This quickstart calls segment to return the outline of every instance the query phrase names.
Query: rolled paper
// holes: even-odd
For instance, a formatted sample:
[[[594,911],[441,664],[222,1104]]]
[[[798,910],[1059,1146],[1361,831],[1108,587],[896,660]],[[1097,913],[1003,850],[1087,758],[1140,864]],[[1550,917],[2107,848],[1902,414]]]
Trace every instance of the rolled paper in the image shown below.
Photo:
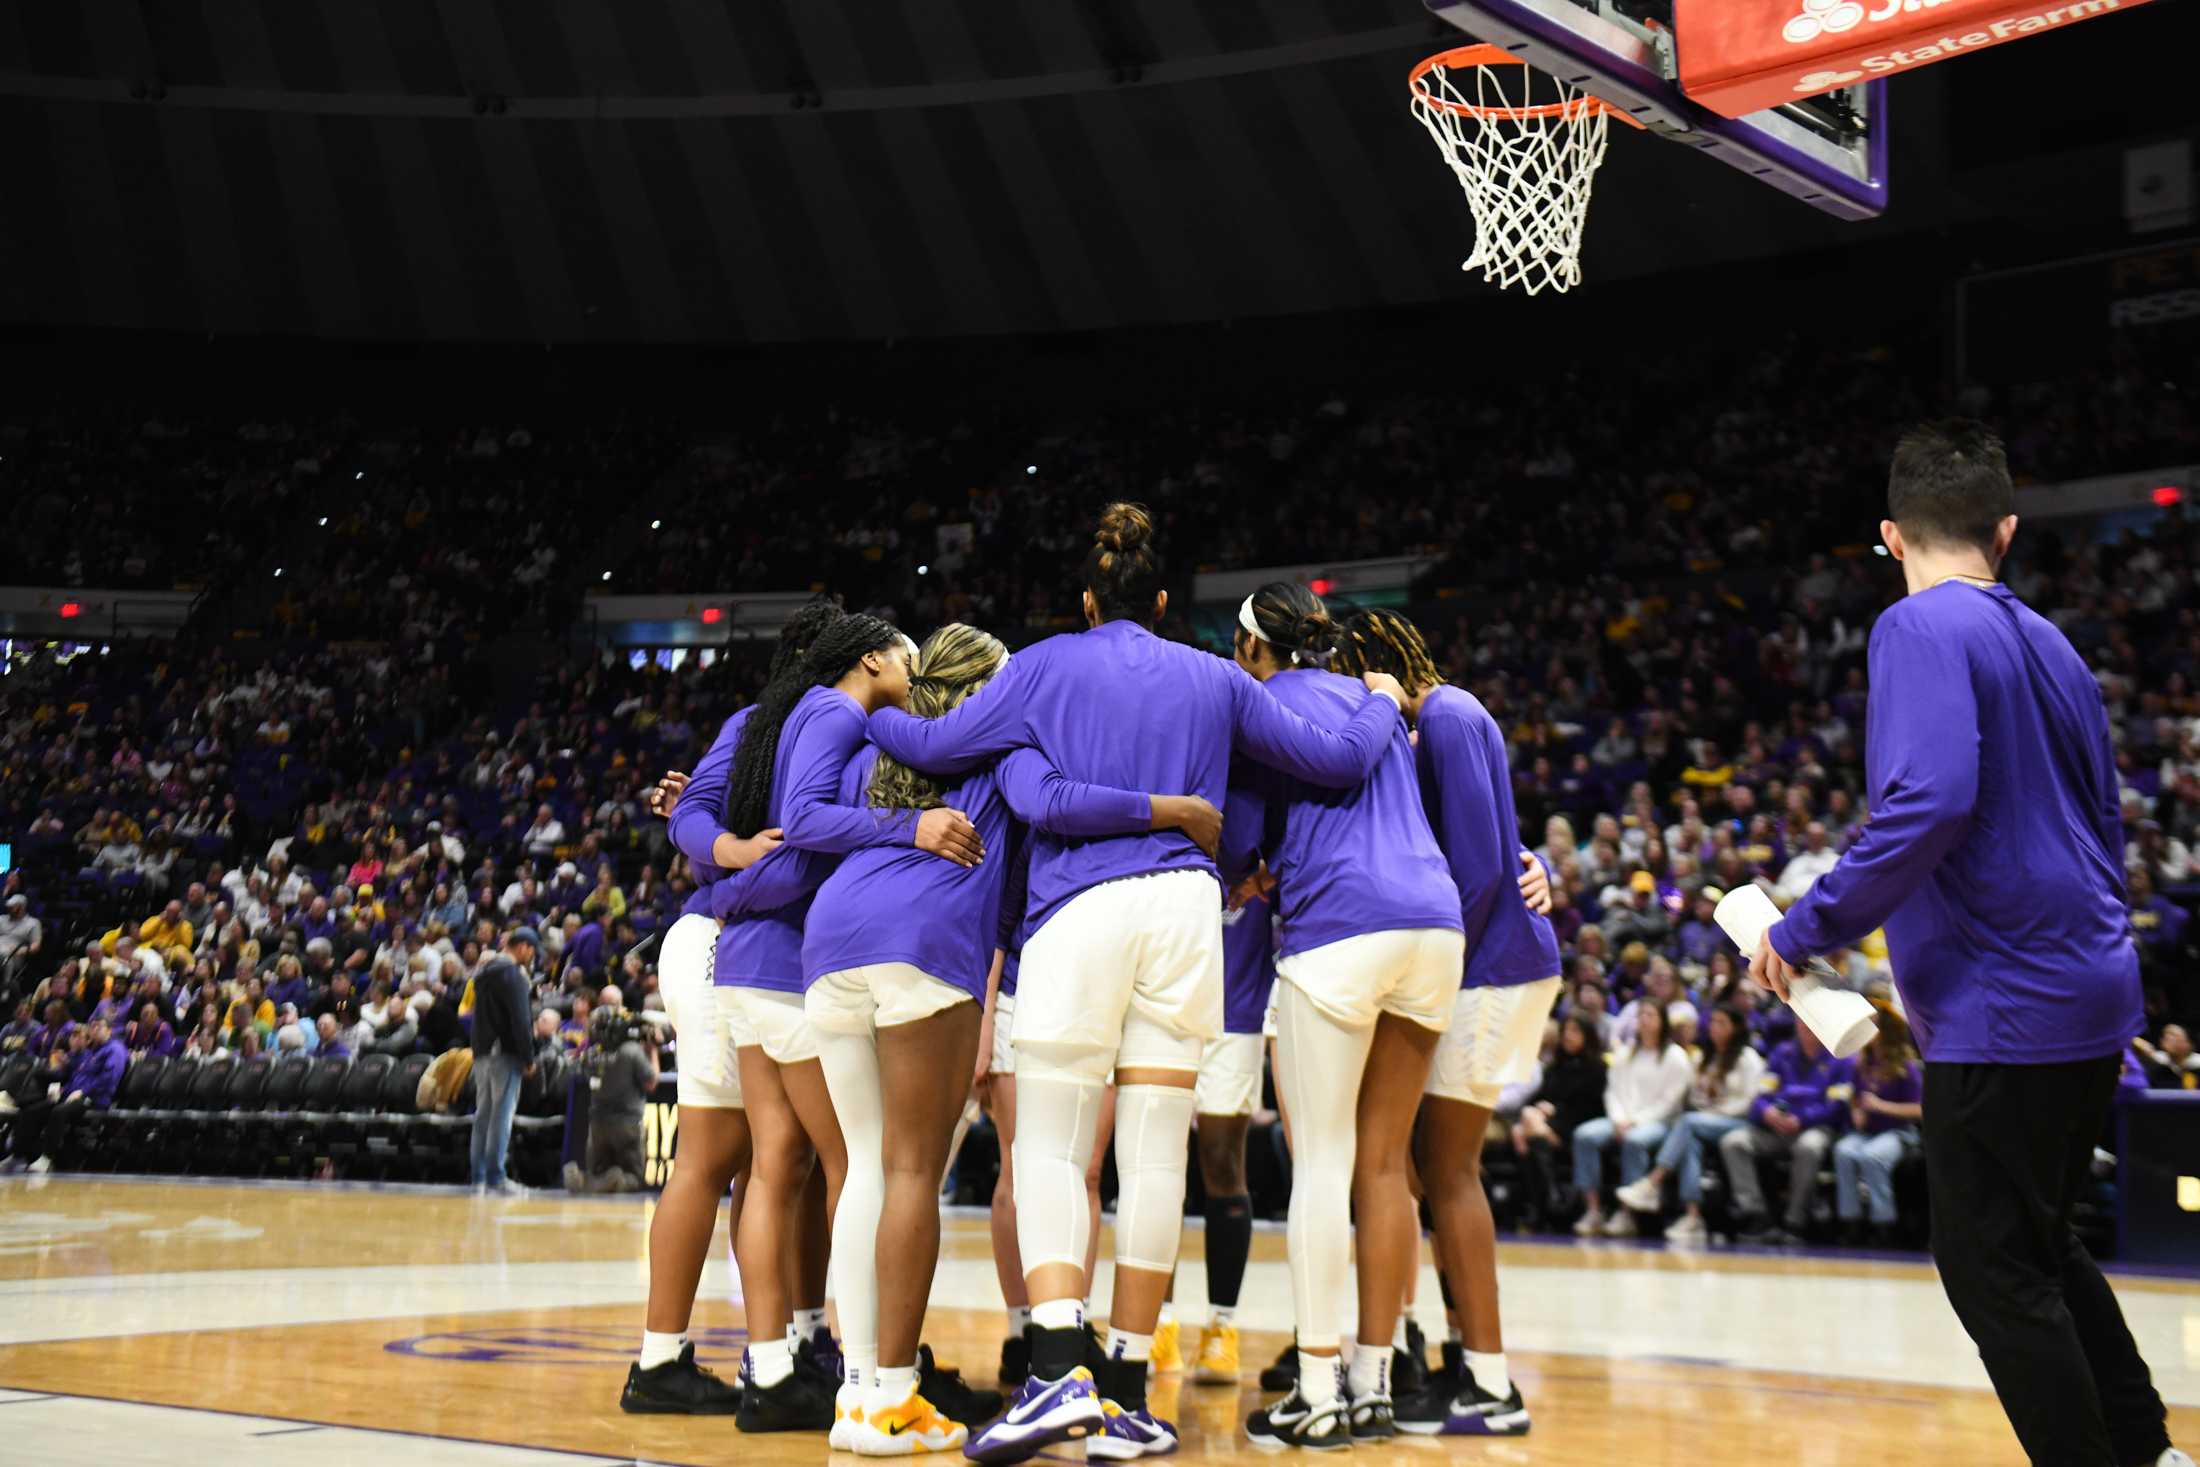
[[[1876,1010],[1864,996],[1828,984],[1823,980],[1835,976],[1823,959],[1812,959],[1804,975],[1790,983],[1789,1006],[1837,1058],[1849,1058],[1866,1046],[1876,1034]],[[1766,931],[1782,917],[1778,909],[1762,888],[1748,883],[1729,892],[1715,907],[1714,919],[1747,960],[1755,954]]]

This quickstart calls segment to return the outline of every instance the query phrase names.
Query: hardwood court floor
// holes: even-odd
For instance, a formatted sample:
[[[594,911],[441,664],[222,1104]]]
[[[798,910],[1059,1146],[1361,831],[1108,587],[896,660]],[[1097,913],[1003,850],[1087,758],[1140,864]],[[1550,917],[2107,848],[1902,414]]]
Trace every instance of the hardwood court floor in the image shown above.
[[[545,1463],[554,1461],[795,1464],[828,1457],[818,1437],[742,1437],[729,1422],[624,1417],[615,1398],[640,1326],[649,1203],[627,1199],[478,1201],[455,1191],[54,1179],[0,1181],[0,1460],[48,1463],[291,1462]],[[1614,1245],[1525,1244],[1503,1250],[1509,1345],[1538,1425],[1523,1441],[1410,1442],[1354,1455],[1366,1467],[1411,1467],[1450,1457],[1477,1464],[1799,1464],[2015,1464],[2023,1461],[1926,1264],[1661,1250]],[[1245,1293],[1247,1379],[1238,1391],[1162,1381],[1155,1407],[1182,1425],[1185,1457],[1212,1462],[1261,1461],[1237,1428],[1260,1398],[1249,1377],[1284,1341],[1290,1303],[1279,1234],[1262,1232]],[[989,1384],[1002,1327],[982,1219],[952,1220],[926,1338],[974,1379]],[[2116,1284],[2187,1446],[2200,1441],[2200,1283],[2125,1277]],[[708,1272],[697,1316],[701,1355],[730,1373],[743,1335],[723,1261]],[[1198,1230],[1188,1233],[1182,1293],[1202,1298]],[[1431,1274],[1420,1313],[1436,1318]]]

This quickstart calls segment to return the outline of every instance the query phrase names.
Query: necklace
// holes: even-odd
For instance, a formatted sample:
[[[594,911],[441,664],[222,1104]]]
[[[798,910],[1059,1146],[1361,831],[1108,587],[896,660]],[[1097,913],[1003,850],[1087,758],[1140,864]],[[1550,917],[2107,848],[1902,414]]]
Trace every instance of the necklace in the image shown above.
[[[1998,584],[1998,578],[1964,573],[1953,573],[1938,579],[1924,589],[1930,590],[1950,581],[1961,581],[1982,588],[1990,588]]]

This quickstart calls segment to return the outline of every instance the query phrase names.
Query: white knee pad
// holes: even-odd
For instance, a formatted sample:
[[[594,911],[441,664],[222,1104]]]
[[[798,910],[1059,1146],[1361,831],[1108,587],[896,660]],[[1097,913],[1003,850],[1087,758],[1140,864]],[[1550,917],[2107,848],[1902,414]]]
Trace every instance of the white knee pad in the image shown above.
[[[1118,1088],[1115,1146],[1120,1187],[1117,1218],[1117,1265],[1164,1273],[1174,1268],[1182,1227],[1189,1134],[1196,1098],[1193,1088],[1132,1083]]]
[[[1104,1084],[1082,1072],[1089,1066],[1057,1064],[1050,1045],[1041,1047],[1047,1054],[1019,1051],[1016,1081],[1017,1124],[1012,1151],[1018,1246],[1025,1273],[1047,1264],[1065,1264],[1082,1269],[1092,1223],[1085,1182],[1095,1142]]]

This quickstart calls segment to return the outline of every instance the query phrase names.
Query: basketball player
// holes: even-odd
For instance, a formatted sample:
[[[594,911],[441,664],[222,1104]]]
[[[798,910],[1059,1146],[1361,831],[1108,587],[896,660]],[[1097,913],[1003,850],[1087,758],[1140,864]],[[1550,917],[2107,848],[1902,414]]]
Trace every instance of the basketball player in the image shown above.
[[[1391,672],[1405,685],[1416,729],[1415,754],[1423,805],[1462,898],[1467,958],[1451,1021],[1433,1061],[1416,1137],[1416,1164],[1432,1214],[1438,1259],[1457,1324],[1462,1379],[1441,1376],[1417,1398],[1398,1403],[1397,1426],[1415,1434],[1526,1435],[1531,1420],[1507,1368],[1500,1323],[1494,1226],[1478,1168],[1484,1137],[1501,1088],[1527,1074],[1561,985],[1558,946],[1550,923],[1548,875],[1520,843],[1504,734],[1476,697],[1442,682],[1417,627],[1394,612],[1362,611],[1345,622],[1340,670]]]
[[[1806,961],[1884,926],[1897,985],[1926,1063],[1923,1121],[1935,1259],[1952,1306],[1973,1339],[2022,1446],[2041,1467],[2189,1466],[2167,1441],[2165,1409],[2107,1283],[2071,1228],[2070,1213],[2107,1120],[2125,1045],[2143,1024],[2137,957],[2126,928],[2115,756],[2097,682],[2060,631],[2021,602],[1997,577],[2018,525],[2003,443],[1981,423],[1955,419],[1917,427],[1896,446],[1881,538],[1902,569],[1908,597],[1882,614],[1872,632],[1866,754],[1872,816],[1844,855],[1764,936],[1750,972],[1784,996]]]
[[[1146,1369],[1159,1310],[1178,1247],[1194,1083],[1204,1042],[1220,1031],[1222,1002],[1220,901],[1213,861],[1180,831],[1073,842],[1038,833],[1028,875],[1033,929],[1025,950],[1015,1012],[1017,1221],[1034,1322],[1033,1371],[1003,1417],[973,1438],[966,1451],[978,1461],[1021,1461],[1053,1443],[1105,1430],[1117,1455],[1174,1451],[1175,1429],[1146,1410]],[[1065,777],[1127,789],[1183,789],[1214,801],[1223,794],[1232,743],[1307,780],[1347,787],[1365,778],[1397,732],[1401,694],[1390,679],[1335,733],[1289,713],[1234,667],[1151,632],[1167,605],[1150,519],[1141,507],[1117,503],[1104,510],[1083,571],[1088,632],[1051,638],[1017,655],[984,690],[936,721],[884,708],[871,717],[871,737],[888,755],[943,778],[1015,747],[1037,747]],[[1112,1071],[1118,1085],[1115,1153],[1122,1182],[1105,1393],[1118,1409],[1108,1412],[1083,1366],[1082,1265],[1090,1226],[1084,1181],[1101,1093]]]
[[[1412,746],[1400,726],[1365,784],[1341,796],[1276,775],[1231,790],[1230,829],[1254,837],[1275,880],[1281,940],[1277,961],[1277,1085],[1292,1118],[1293,1184],[1287,1233],[1298,1353],[1298,1381],[1283,1399],[1249,1417],[1246,1434],[1258,1445],[1327,1449],[1396,1435],[1390,1384],[1393,1339],[1418,1251],[1419,1225],[1407,1180],[1409,1141],[1435,1047],[1451,1018],[1465,957],[1459,893],[1422,809]],[[1339,633],[1322,602],[1301,584],[1275,581],[1243,602],[1233,649],[1235,661],[1284,705],[1314,721],[1340,726],[1366,702],[1362,682],[1326,670]],[[1356,1218],[1359,1234],[1357,1335],[1348,1375],[1341,1366],[1339,1333]],[[1252,869],[1253,851],[1232,847],[1223,854],[1226,875]]]
[[[664,939],[659,958],[660,990],[679,1045],[678,1088],[682,1131],[679,1161],[660,1195],[649,1232],[650,1290],[642,1347],[621,1396],[622,1410],[640,1413],[730,1414],[738,1408],[739,1390],[696,1364],[687,1332],[721,1197],[749,1164],[751,1146],[722,994],[713,979],[722,926],[710,913],[710,886],[752,865],[778,846],[780,831],[768,828],[743,841],[717,824],[734,752],[752,709],[743,709],[728,718],[692,777],[683,776],[653,792],[652,803],[668,820],[668,834],[696,874],[697,888]],[[843,614],[835,601],[819,597],[798,610],[782,628],[771,666],[774,677],[792,667],[819,633]]]
[[[845,1173],[845,1147],[817,1058],[817,1039],[803,1012],[801,943],[809,901],[841,855],[872,846],[913,846],[966,867],[983,855],[975,829],[959,812],[943,809],[892,813],[850,808],[836,803],[846,765],[863,743],[864,719],[873,708],[907,700],[910,671],[905,637],[875,616],[845,616],[821,632],[801,661],[767,687],[740,738],[727,797],[725,824],[738,834],[782,827],[786,846],[754,868],[749,910],[716,909],[728,923],[729,975],[736,990],[732,1028],[755,1154],[737,1242],[750,1330],[737,1423],[744,1431],[829,1430],[833,1422],[833,1390],[796,1373],[793,1348],[785,1336],[792,1314],[781,1270],[798,1201],[814,1164],[824,1168],[829,1216]]]

